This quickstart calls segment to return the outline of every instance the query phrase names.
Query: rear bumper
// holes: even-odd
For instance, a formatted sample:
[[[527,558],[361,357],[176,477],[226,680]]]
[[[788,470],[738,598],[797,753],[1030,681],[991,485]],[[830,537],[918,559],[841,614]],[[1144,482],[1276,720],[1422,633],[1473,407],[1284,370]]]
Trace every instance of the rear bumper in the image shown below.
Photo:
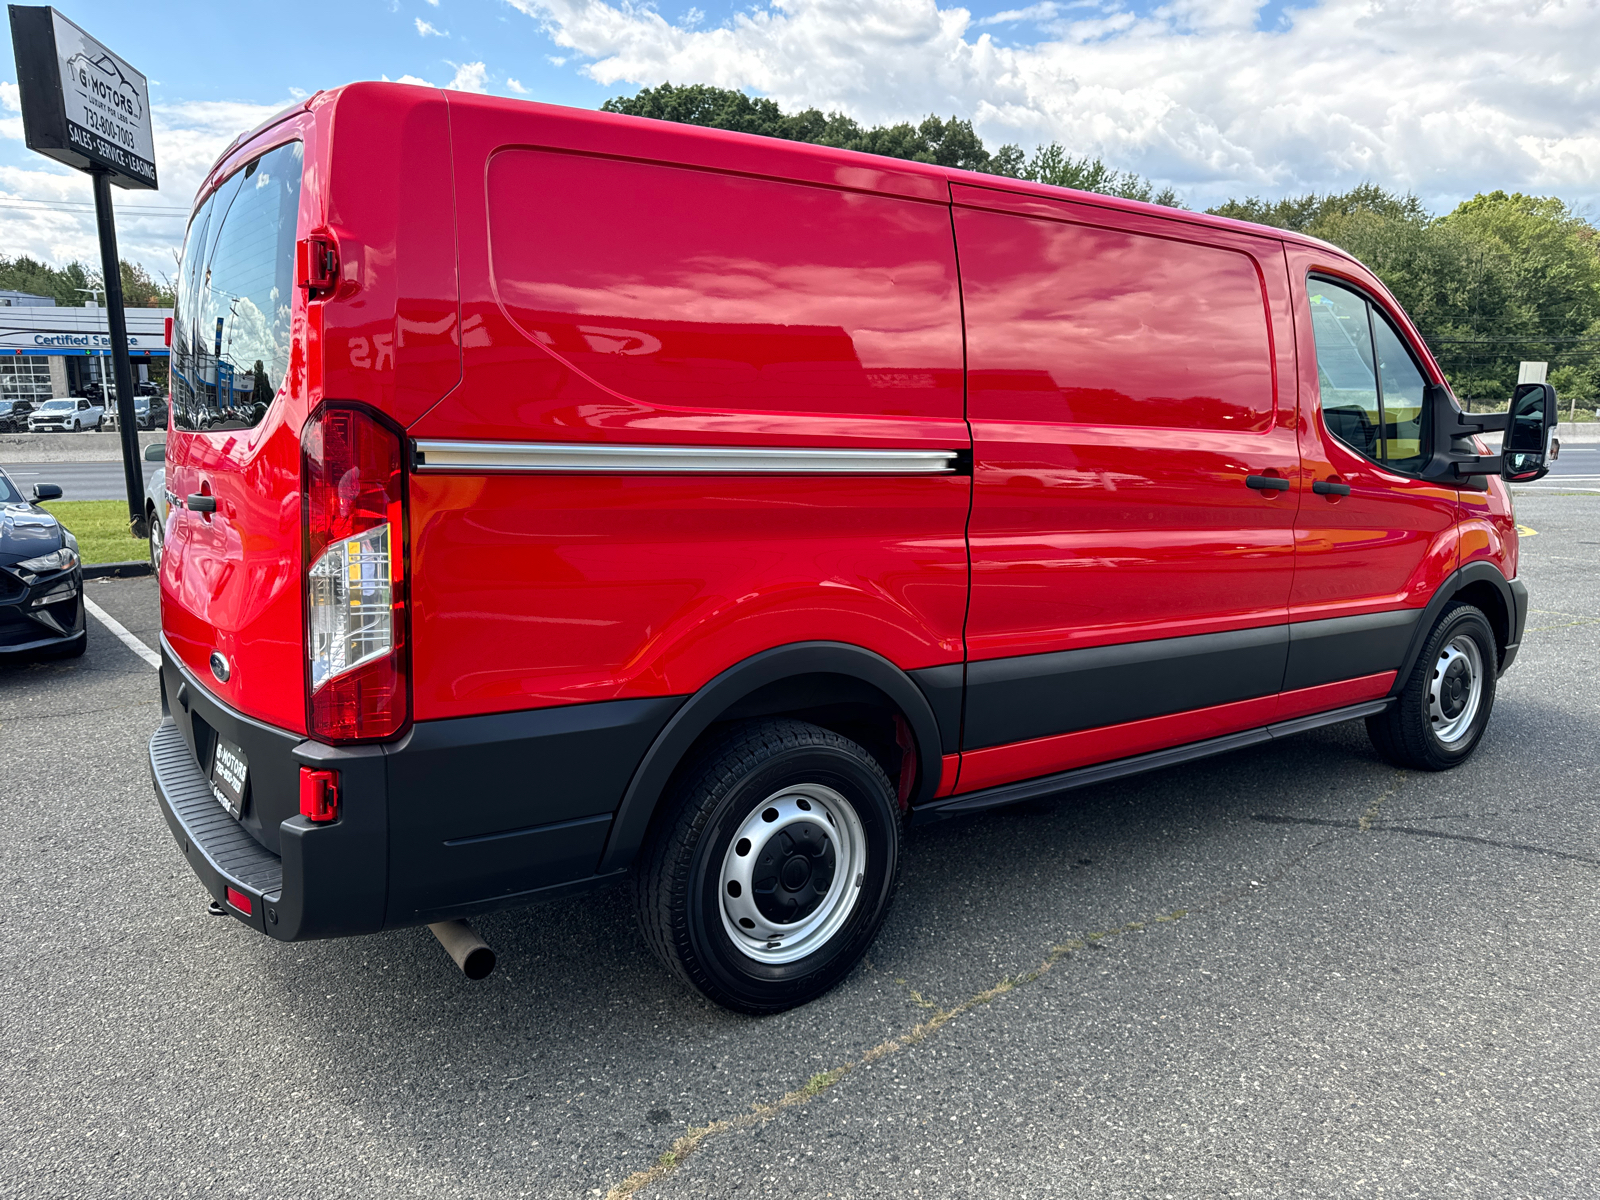
[[[460,917],[582,890],[618,876],[595,873],[617,805],[640,758],[681,702],[681,697],[611,702],[418,724],[396,743],[335,748],[256,721],[219,702],[162,642],[162,693],[167,716],[150,741],[149,760],[156,797],[181,851],[210,894],[226,906],[230,886],[251,899],[250,915],[231,905],[233,915],[274,938],[287,941],[351,935]],[[242,821],[230,816],[212,794],[207,768],[213,738],[219,734],[244,749],[250,780]],[[298,775],[301,766],[335,769],[340,775],[339,819],[315,824],[298,815]]]

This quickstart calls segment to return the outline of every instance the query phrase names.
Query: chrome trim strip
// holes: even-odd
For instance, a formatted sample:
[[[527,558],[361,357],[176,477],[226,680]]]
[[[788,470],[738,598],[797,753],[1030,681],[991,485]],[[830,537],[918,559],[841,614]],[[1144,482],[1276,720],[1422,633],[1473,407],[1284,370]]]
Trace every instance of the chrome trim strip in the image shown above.
[[[808,448],[633,445],[606,443],[527,443],[476,441],[417,440],[413,464],[418,471],[576,473],[611,472],[631,473],[812,474],[946,474],[955,472],[959,453],[953,450],[864,450]]]

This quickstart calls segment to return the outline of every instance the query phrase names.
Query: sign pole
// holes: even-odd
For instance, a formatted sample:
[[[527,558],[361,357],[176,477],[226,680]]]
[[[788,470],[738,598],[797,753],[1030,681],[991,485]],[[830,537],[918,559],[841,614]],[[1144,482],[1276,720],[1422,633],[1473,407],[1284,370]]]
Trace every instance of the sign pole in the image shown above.
[[[120,269],[110,188],[158,189],[147,78],[52,7],[8,5],[26,146],[91,176],[96,213],[131,530],[136,537],[147,537],[143,497],[143,482]]]
[[[117,419],[126,483],[130,525],[134,536],[142,538],[148,535],[144,511],[144,486],[138,441],[131,366],[128,345],[120,267],[110,189],[110,173],[102,168],[90,168],[92,180],[102,264],[116,396]]]

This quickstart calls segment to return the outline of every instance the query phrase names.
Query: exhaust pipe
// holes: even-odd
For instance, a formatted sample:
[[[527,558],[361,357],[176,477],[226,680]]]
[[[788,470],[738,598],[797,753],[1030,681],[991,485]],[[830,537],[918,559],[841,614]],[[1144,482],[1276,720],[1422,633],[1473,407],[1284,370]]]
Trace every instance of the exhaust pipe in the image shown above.
[[[482,980],[492,972],[496,964],[496,953],[485,943],[465,920],[453,920],[430,924],[428,927],[459,968],[471,980]]]

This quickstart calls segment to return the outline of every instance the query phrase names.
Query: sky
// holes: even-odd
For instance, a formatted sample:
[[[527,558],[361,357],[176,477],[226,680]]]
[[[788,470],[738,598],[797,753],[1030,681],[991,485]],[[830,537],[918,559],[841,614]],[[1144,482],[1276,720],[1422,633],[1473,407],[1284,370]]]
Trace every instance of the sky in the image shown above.
[[[1348,188],[1363,181],[1418,194],[1436,212],[1495,188],[1559,196],[1592,217],[1600,200],[1600,0],[1170,0],[1005,0],[942,6],[939,0],[770,0],[766,3],[635,3],[630,0],[274,0],[270,3],[68,0],[59,9],[150,77],[160,191],[116,192],[121,253],[158,275],[171,274],[193,191],[218,153],[236,135],[309,93],[355,80],[388,78],[585,108],[663,81],[712,84],[769,96],[788,109],[814,106],[873,123],[953,115],[971,119],[990,148],[1051,142],[1174,186],[1190,208],[1253,194],[1267,198]],[[98,263],[88,177],[25,149],[7,27],[0,60],[0,254]]]

